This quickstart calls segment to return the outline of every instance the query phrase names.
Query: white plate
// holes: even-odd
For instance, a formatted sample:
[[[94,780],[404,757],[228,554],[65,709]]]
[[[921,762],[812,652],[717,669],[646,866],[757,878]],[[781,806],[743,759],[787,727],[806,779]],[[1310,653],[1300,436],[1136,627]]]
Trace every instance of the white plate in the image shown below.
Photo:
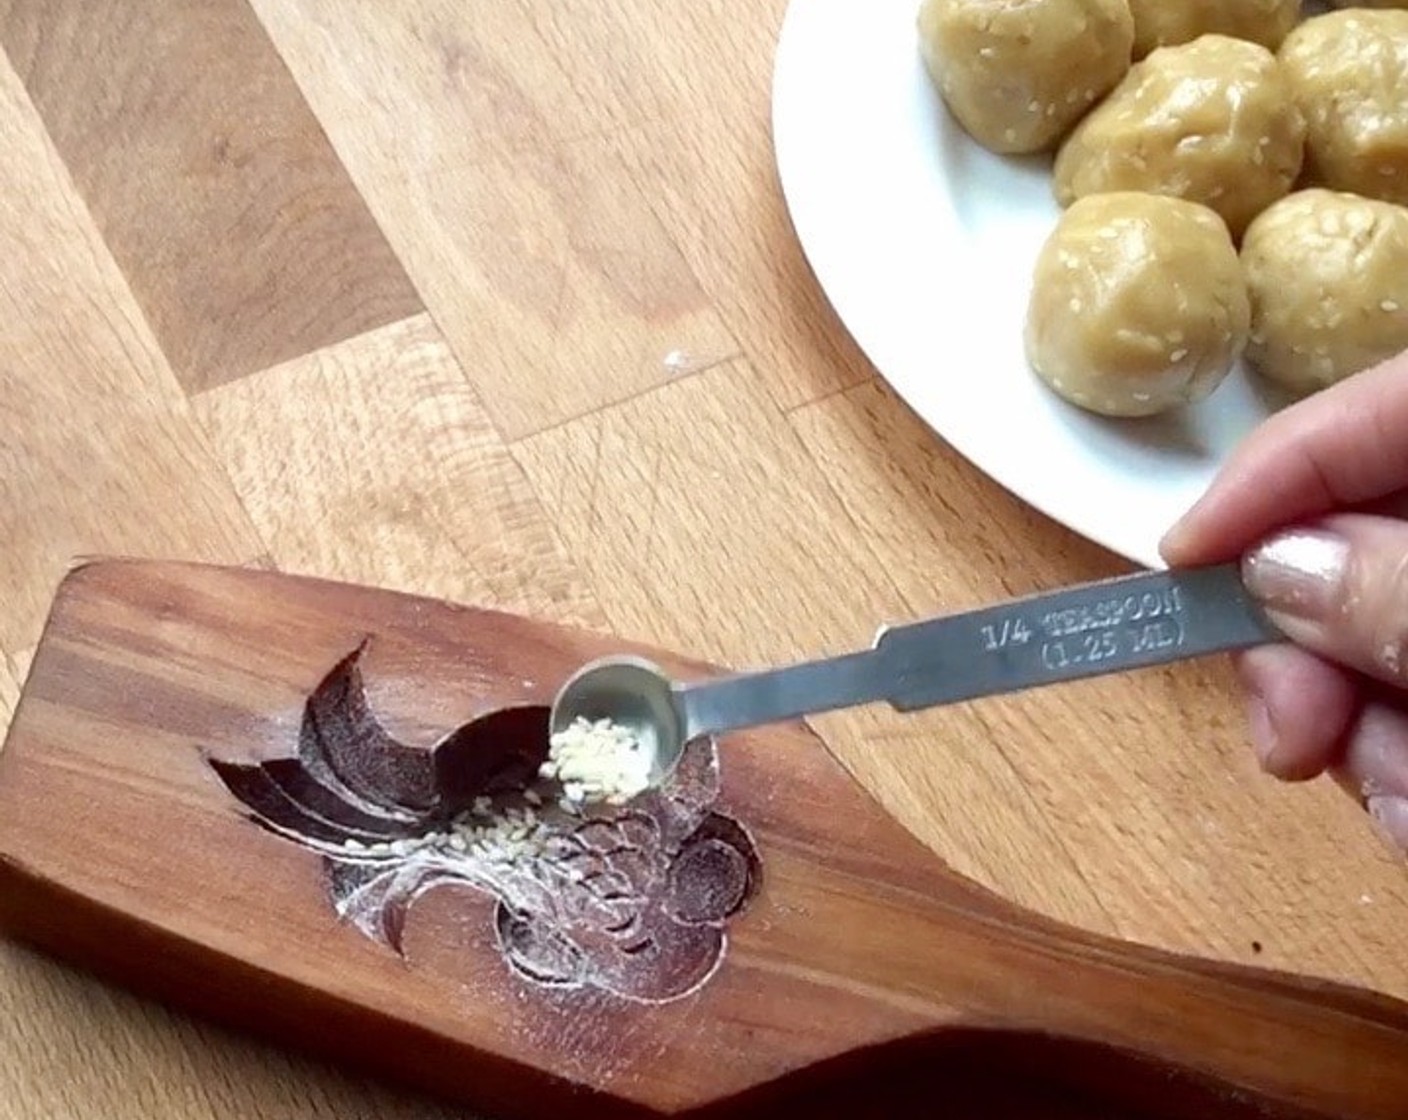
[[[1067,405],[1041,384],[1026,365],[1021,336],[1035,255],[1060,214],[1050,190],[1050,160],[1000,158],[979,147],[957,126],[931,85],[918,54],[915,22],[918,0],[793,0],[786,14],[776,54],[773,95],[774,144],[782,187],[802,248],[829,301],[879,372],[936,433],[992,479],[1049,516],[1139,565],[1162,568],[1156,545],[1163,532],[1205,487],[1234,444],[1273,409],[1239,367],[1208,400],[1174,415],[1138,421],[1108,421]]]

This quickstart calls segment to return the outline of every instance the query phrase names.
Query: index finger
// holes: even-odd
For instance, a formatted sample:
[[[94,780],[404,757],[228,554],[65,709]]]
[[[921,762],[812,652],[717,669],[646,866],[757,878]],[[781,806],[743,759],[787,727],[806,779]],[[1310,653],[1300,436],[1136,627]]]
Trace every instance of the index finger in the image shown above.
[[[1204,494],[1165,535],[1160,551],[1170,567],[1234,559],[1270,532],[1298,521],[1378,499],[1408,486],[1408,355],[1407,351],[1295,403],[1260,424],[1233,453]]]

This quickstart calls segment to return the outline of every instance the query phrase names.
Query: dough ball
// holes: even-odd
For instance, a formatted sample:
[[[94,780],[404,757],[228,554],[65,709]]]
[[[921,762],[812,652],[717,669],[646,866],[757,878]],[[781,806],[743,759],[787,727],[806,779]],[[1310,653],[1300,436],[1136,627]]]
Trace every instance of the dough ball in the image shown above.
[[[1300,19],[1301,0],[1129,0],[1135,26],[1134,58],[1142,58],[1156,48],[1189,42],[1206,33],[1218,33],[1258,43],[1274,51]]]
[[[918,16],[921,56],[946,105],[963,128],[982,146],[1002,154],[1037,152],[1054,146],[1076,121],[1124,75],[1130,65],[1134,23],[1125,0],[922,0]]]
[[[1054,168],[1055,198],[1063,205],[1091,193],[1132,190],[1171,195],[1204,204],[1221,214],[1235,240],[1255,215],[1291,190],[1302,168],[1306,126],[1275,55],[1260,45],[1221,35],[1205,35],[1188,44],[1158,49],[1135,65],[1108,97],[1080,122],[1059,149]]]
[[[1278,54],[1307,125],[1306,161],[1309,180],[1316,185],[1408,205],[1408,11],[1349,9],[1307,19],[1285,39]]]
[[[1259,374],[1301,396],[1319,390],[1408,348],[1408,208],[1343,192],[1314,188],[1298,191],[1272,206],[1249,226],[1241,251],[1252,310],[1252,334],[1246,350],[1248,365]]]
[[[1037,256],[1025,330],[1026,356],[1038,376],[1063,398],[1094,413],[1125,417],[1150,415],[1205,398],[1224,380],[1246,345],[1250,311],[1238,254],[1220,217],[1202,205],[1171,197],[1139,192],[1115,192],[1083,197],[1064,212]]]

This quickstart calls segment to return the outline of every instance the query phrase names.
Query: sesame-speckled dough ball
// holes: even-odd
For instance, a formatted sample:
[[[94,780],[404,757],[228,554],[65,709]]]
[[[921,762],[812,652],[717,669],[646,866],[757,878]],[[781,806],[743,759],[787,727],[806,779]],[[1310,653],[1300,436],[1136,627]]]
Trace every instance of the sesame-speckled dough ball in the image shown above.
[[[980,144],[997,153],[1028,153],[1052,148],[1076,121],[1124,75],[1130,65],[1134,23],[1125,0],[924,0],[917,14],[921,56],[947,107],[962,127]]]
[[[1307,122],[1306,165],[1313,184],[1408,205],[1408,11],[1348,9],[1314,17],[1301,24],[1284,41],[1278,53],[1294,96]]]
[[[1054,168],[1054,195],[1063,206],[1082,196],[1101,192],[1135,190],[1169,195],[1204,204],[1220,214],[1236,239],[1255,215],[1290,191],[1302,167],[1305,125],[1275,56],[1263,46],[1222,35],[1205,35],[1190,43],[1158,49],[1135,65],[1108,97],[1080,122],[1059,149]]]
[[[1129,0],[1135,26],[1134,58],[1142,58],[1156,48],[1189,42],[1206,33],[1222,34],[1258,43],[1274,51],[1300,18],[1302,0]]]
[[[1295,192],[1265,211],[1247,230],[1241,253],[1252,310],[1252,335],[1246,350],[1247,364],[1263,376],[1301,396],[1322,389],[1408,348],[1408,208],[1347,193],[1315,188]]]
[[[1135,192],[1119,192],[1082,198],[1066,210],[1038,253],[1024,332],[1027,357],[1035,372],[1059,395],[1088,411],[1125,417],[1150,415],[1205,398],[1224,380],[1246,345],[1250,311],[1237,252],[1223,222],[1207,207],[1171,197]]]

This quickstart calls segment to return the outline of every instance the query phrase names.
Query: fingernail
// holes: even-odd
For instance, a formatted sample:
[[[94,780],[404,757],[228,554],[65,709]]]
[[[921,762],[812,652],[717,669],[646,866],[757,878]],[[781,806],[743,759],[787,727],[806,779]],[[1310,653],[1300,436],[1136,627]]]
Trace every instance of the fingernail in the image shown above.
[[[1183,523],[1181,519],[1166,530],[1160,539],[1157,546],[1161,554],[1165,554],[1171,550],[1176,552],[1184,534]]]
[[[1378,830],[1389,843],[1401,854],[1408,855],[1408,799],[1396,796],[1370,796],[1366,802],[1366,807]]]
[[[1165,559],[1178,556],[1187,544],[1188,528],[1203,503],[1200,498],[1172,524],[1166,529],[1159,542],[1158,547]]]
[[[1242,564],[1243,580],[1250,594],[1269,609],[1310,621],[1323,620],[1335,609],[1348,558],[1348,541],[1334,534],[1313,530],[1293,530],[1273,536],[1248,553]]]
[[[1266,703],[1260,696],[1253,694],[1247,700],[1247,714],[1253,749],[1263,770],[1268,770],[1271,759],[1277,747],[1277,738]]]

